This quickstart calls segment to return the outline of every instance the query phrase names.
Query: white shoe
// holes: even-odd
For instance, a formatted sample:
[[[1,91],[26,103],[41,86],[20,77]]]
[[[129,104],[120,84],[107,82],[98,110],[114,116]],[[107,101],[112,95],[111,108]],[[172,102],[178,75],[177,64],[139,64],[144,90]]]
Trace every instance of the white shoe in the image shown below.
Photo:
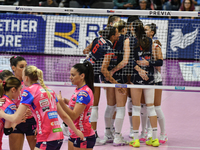
[[[113,146],[122,146],[127,145],[130,143],[127,141],[125,141],[121,134],[115,134],[113,144]]]
[[[114,138],[112,134],[107,134],[105,133],[104,139],[101,141],[104,143],[112,143]]]
[[[106,143],[98,137],[97,136],[95,146],[105,145]]]
[[[141,132],[140,139],[138,140],[142,143],[145,143],[147,138],[147,133]]]
[[[63,122],[61,125],[61,126],[64,136],[68,136],[68,138],[70,134],[69,131],[68,126],[67,128]]]
[[[129,137],[131,138],[135,137],[134,136],[133,128],[130,128],[130,130]]]
[[[151,136],[152,138],[152,129],[147,129],[147,138],[148,140]]]
[[[168,138],[166,134],[162,134],[161,132],[159,142],[161,144],[165,144],[168,140]]]

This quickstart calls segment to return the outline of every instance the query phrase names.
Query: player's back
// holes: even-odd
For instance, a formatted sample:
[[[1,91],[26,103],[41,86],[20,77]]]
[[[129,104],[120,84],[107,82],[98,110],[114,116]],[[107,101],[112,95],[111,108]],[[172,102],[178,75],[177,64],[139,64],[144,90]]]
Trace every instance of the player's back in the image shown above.
[[[48,88],[49,93],[50,91],[51,97],[49,100],[47,93],[40,85],[41,84],[33,84],[33,85],[29,87],[23,92],[22,99],[21,103],[26,105],[30,106],[37,123],[37,142],[46,141],[50,141],[62,139],[64,138],[63,135],[62,130],[60,127],[60,125],[58,119],[57,108],[56,103],[58,102],[56,98],[55,92]]]

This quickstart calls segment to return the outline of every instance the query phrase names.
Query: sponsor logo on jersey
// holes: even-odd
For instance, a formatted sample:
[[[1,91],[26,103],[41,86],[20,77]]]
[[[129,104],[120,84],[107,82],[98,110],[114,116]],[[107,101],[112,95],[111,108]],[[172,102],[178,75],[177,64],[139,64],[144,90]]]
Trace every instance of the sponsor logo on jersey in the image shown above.
[[[80,92],[79,92],[78,96],[82,96],[87,97],[88,95],[86,92],[82,91]]]
[[[194,43],[198,33],[198,28],[195,28],[197,29],[193,31],[184,35],[183,34],[181,29],[174,29],[174,31],[170,34],[174,37],[171,38],[170,47],[172,50],[173,51],[177,51],[178,48],[184,49],[188,46]]]
[[[37,123],[38,121],[38,129],[37,127],[38,134],[42,134],[42,126],[41,128],[42,124],[41,117],[38,111],[36,111],[36,115],[38,120]]]
[[[27,92],[23,92],[22,96],[26,97],[28,94]]]
[[[16,110],[16,105],[14,104],[13,103],[10,107],[11,110]]]
[[[138,52],[138,56],[142,56],[143,52]]]
[[[52,127],[53,126],[57,126],[60,125],[59,122],[60,121],[54,121],[50,123]]]
[[[45,100],[40,100],[39,102],[41,107],[48,106],[49,106],[49,102],[48,99],[43,99]]]
[[[102,38],[100,38],[100,41],[104,44],[106,44],[106,41]]]
[[[76,101],[76,100],[73,96],[72,101]]]
[[[50,111],[50,110],[49,106],[45,106],[47,107],[42,107],[43,112]]]
[[[79,44],[79,36],[80,24],[78,23],[65,23],[57,22],[56,24],[55,22],[55,26],[54,41],[54,47],[58,47],[73,48],[77,48]]]
[[[62,129],[60,128],[54,128],[56,129],[52,129],[53,133],[60,132],[62,132]]]
[[[51,119],[58,118],[57,112],[56,111],[52,111],[47,113],[48,114],[48,118]]]

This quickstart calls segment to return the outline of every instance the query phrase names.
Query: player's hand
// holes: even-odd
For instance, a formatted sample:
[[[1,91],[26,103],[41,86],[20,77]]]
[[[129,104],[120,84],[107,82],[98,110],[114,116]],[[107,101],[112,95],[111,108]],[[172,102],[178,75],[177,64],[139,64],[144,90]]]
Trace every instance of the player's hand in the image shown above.
[[[123,94],[124,96],[126,93],[126,89],[124,88],[118,88],[119,93]]]
[[[63,99],[62,98],[61,91],[59,91],[59,94],[56,94],[58,101],[62,101]]]
[[[82,132],[81,131],[77,129],[76,133],[75,134],[79,137],[80,137],[81,140],[84,140],[84,136]]]
[[[156,40],[153,42],[159,45],[162,46],[162,45],[159,40]]]
[[[26,117],[30,117],[32,114],[32,110],[31,112],[30,108],[27,108],[26,113]]]
[[[142,70],[138,72],[142,79],[146,81],[149,79],[147,75],[148,72],[142,69],[140,69]]]
[[[142,60],[137,60],[137,64],[140,66],[149,66],[149,63],[146,59],[142,58]]]
[[[5,103],[6,99],[4,98],[0,98],[0,106],[1,106]]]

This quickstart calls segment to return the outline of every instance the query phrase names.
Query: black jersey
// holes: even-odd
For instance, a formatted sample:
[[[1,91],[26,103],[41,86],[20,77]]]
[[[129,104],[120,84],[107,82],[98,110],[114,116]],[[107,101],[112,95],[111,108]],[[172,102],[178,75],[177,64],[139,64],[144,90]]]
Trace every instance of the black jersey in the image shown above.
[[[147,61],[151,61],[152,57],[152,41],[149,37],[150,46],[148,51],[144,51],[141,46],[137,46],[137,42],[138,42],[137,38],[133,37],[130,37],[130,52],[129,67],[131,75],[134,76],[134,82],[132,81],[134,84],[152,84],[154,79],[153,77],[154,73],[154,67],[152,66],[140,66],[138,65],[140,68],[148,72],[149,81],[145,81],[140,77],[139,73],[133,68],[137,65],[136,61],[138,60],[142,60],[142,58],[146,59]]]
[[[94,71],[95,74],[99,74],[100,72],[100,71],[103,61],[105,55],[114,55],[113,45],[111,41],[108,40],[101,37],[97,38],[96,37],[93,41],[92,48],[89,54],[89,61],[92,63]]]

